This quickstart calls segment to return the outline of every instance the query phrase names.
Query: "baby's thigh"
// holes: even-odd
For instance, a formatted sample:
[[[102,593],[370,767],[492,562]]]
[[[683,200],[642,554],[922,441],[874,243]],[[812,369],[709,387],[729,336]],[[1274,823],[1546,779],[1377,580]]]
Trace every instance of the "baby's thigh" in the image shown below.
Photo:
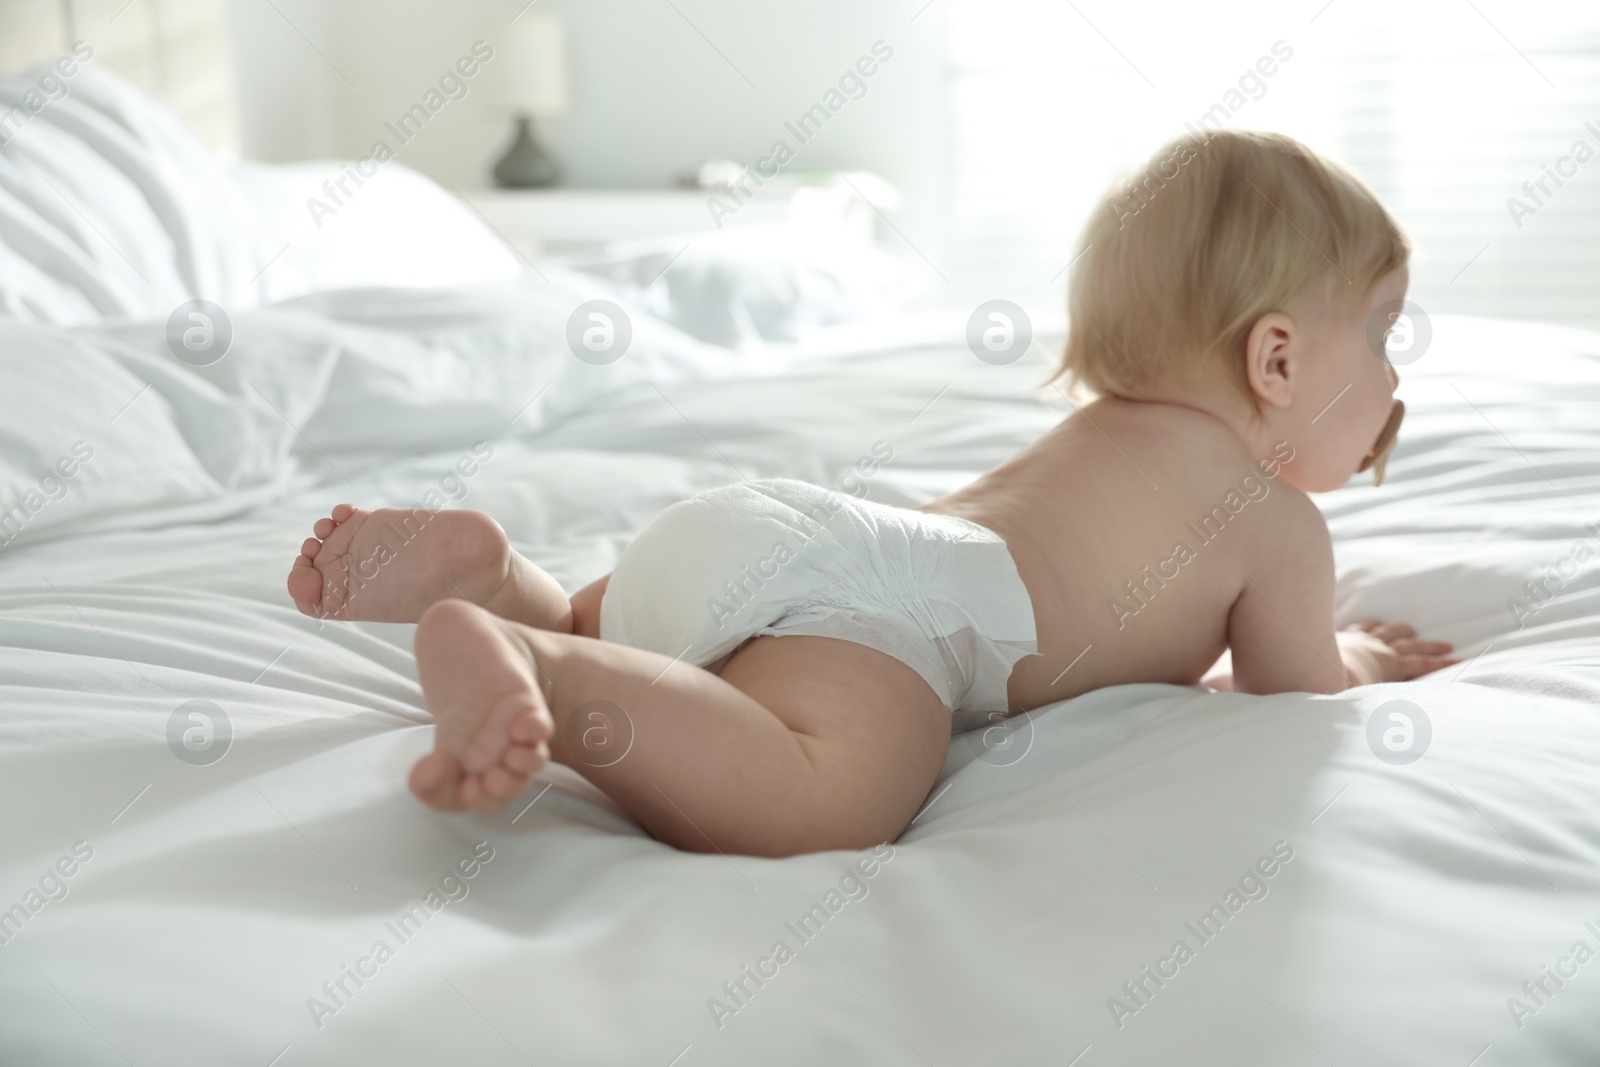
[[[834,638],[796,635],[756,637],[737,651],[720,670],[720,678],[758,701],[794,733],[823,780],[817,783],[844,804],[871,804],[904,816],[901,829],[916,812],[942,767],[950,744],[952,715],[921,676],[900,660],[866,646]]]

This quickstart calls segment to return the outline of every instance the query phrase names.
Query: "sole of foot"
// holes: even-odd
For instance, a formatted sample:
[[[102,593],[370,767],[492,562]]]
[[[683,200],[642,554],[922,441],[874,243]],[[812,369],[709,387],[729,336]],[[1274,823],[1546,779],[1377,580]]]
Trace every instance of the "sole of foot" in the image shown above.
[[[409,777],[410,789],[426,803],[441,810],[491,812],[501,809],[526,788],[532,777],[547,765],[553,722],[528,658],[502,629],[508,625],[482,609],[459,599],[435,603],[422,616],[414,639],[419,676],[426,701],[438,724],[435,749],[416,763]]]
[[[485,604],[508,584],[513,555],[504,531],[492,517],[477,511],[381,509],[369,512],[343,503],[314,525],[313,536],[304,542],[287,578],[287,590],[299,610],[308,616],[349,621],[416,622],[431,605],[452,597]]]

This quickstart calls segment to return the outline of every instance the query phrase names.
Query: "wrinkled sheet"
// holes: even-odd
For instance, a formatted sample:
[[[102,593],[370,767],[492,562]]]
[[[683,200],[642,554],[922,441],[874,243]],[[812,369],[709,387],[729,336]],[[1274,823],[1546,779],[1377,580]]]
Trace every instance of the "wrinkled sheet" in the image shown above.
[[[40,902],[0,945],[0,1062],[23,1064],[845,1063],[898,1064],[1577,1064],[1600,1054],[1600,963],[1573,949],[1600,950],[1600,541],[1600,336],[1549,327],[1440,316],[1430,352],[1401,373],[1410,416],[1382,489],[1363,479],[1320,499],[1336,539],[1340,621],[1395,616],[1459,645],[1470,662],[1429,679],[1326,696],[1254,697],[1159,685],[1113,687],[1030,713],[998,740],[963,734],[924,812],[892,847],[773,860],[673,852],[565,768],[553,768],[502,815],[440,816],[404,792],[404,771],[432,742],[404,626],[319,624],[294,612],[282,579],[311,522],[338,502],[412,504],[431,491],[498,516],[516,544],[572,590],[605,572],[631,536],[672,500],[740,477],[795,476],[833,485],[880,440],[895,453],[869,486],[872,499],[911,504],[951,489],[1040,434],[1067,409],[1032,392],[1054,337],[1011,368],[980,364],[951,329],[907,321],[906,343],[733,366],[665,332],[611,367],[577,366],[535,336],[559,328],[535,291],[434,297],[408,320],[386,299],[272,309],[242,324],[236,354],[200,372],[161,358],[156,338],[136,327],[5,337],[4,469],[17,480],[98,433],[94,456],[0,558],[0,909]],[[1367,738],[1372,713],[1397,698],[1424,709],[1432,742],[1409,766],[1381,761]],[[457,360],[436,319],[455,313],[480,354],[499,336],[527,358]],[[180,713],[193,700],[221,708],[228,729]],[[481,439],[493,457],[457,467]]]

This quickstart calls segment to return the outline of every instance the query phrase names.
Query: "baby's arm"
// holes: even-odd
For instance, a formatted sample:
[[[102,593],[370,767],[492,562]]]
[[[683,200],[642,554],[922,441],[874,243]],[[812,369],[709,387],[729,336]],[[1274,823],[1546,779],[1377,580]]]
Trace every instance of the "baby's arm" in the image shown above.
[[[1228,627],[1233,671],[1230,685],[1235,691],[1260,694],[1293,691],[1332,693],[1357,685],[1406,680],[1458,661],[1445,656],[1451,645],[1418,640],[1409,625],[1370,623],[1335,634],[1332,623],[1335,576],[1331,538],[1320,513],[1307,497],[1284,493],[1279,507],[1261,517],[1272,526],[1253,531],[1259,540],[1258,550],[1251,554],[1245,585],[1230,611]]]

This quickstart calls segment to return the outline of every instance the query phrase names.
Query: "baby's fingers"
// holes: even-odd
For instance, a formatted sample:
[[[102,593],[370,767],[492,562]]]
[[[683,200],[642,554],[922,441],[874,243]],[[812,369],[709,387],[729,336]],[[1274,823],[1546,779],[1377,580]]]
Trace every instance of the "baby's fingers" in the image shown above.
[[[1400,623],[1380,623],[1368,632],[1375,637],[1393,646],[1401,640],[1416,638],[1416,630],[1408,624]]]
[[[1414,654],[1401,656],[1402,671],[1404,680],[1410,680],[1462,662],[1457,658],[1434,655],[1421,655]]]
[[[1453,650],[1453,645],[1447,642],[1425,640],[1409,638],[1402,638],[1391,642],[1391,646],[1402,655],[1413,655],[1438,656]]]
[[[1345,629],[1363,631],[1391,645],[1400,640],[1416,637],[1416,631],[1412,626],[1402,623],[1393,623],[1377,620],[1369,620],[1349,626]]]

